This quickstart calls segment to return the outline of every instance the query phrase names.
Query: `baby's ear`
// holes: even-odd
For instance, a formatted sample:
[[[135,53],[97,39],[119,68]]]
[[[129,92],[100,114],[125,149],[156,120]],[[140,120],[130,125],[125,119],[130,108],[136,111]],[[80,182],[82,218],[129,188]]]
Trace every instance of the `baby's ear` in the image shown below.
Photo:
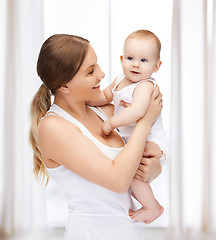
[[[162,63],[161,60],[158,60],[155,64],[154,71],[155,73],[159,70]]]
[[[123,56],[121,54],[120,59],[121,63],[123,60]]]

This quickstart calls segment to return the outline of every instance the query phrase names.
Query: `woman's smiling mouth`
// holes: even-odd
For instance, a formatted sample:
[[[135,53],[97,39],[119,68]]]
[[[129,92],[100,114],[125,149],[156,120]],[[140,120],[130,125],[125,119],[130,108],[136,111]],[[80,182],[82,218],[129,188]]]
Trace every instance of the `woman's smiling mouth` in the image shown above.
[[[101,87],[100,86],[99,82],[96,86],[92,87],[94,89]]]

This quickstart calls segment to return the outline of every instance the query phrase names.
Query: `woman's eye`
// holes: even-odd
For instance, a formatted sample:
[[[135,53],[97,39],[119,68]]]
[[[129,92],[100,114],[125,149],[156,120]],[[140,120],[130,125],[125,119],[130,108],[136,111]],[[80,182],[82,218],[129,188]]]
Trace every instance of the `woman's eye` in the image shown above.
[[[130,60],[134,59],[131,57],[126,58],[129,60]]]
[[[148,61],[144,58],[140,60],[142,61],[140,62],[146,62]]]
[[[93,68],[89,73],[89,74],[93,74],[94,70]]]

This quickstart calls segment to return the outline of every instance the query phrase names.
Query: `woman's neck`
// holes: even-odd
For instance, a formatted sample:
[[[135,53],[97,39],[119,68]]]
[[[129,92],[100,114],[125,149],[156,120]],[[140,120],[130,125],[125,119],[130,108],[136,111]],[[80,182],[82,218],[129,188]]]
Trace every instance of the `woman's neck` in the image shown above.
[[[75,102],[69,101],[71,102],[64,100],[66,99],[55,97],[54,102],[54,104],[58,105],[60,107],[65,111],[74,117],[78,119],[84,119],[88,115],[88,111],[89,109],[86,104],[85,102]]]

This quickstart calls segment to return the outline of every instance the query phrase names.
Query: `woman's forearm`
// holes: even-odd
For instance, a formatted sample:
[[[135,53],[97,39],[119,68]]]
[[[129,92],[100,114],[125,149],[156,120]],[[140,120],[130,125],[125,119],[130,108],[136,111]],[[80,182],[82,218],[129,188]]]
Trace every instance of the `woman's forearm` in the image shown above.
[[[118,181],[121,181],[117,184],[120,188],[120,192],[125,192],[127,191],[134,176],[140,163],[146,142],[146,140],[151,128],[150,123],[149,125],[147,121],[138,121],[138,122],[126,146],[113,161],[114,167],[118,173]]]

